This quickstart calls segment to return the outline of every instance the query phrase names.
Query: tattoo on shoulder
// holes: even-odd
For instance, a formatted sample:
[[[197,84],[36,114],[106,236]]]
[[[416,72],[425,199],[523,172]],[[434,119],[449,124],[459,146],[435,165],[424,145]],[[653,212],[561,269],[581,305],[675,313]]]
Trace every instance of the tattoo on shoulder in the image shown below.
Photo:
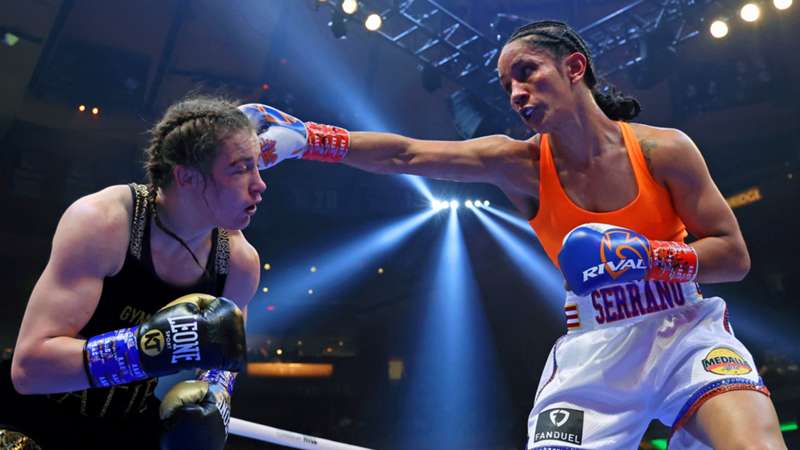
[[[651,139],[644,139],[640,141],[640,146],[648,167],[648,170],[653,174],[652,156],[652,152],[656,149],[657,145],[655,141]]]

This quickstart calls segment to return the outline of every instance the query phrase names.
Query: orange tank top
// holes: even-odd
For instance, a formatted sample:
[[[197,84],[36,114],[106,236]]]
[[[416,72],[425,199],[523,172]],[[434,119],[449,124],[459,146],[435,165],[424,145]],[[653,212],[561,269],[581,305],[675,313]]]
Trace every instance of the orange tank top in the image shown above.
[[[653,240],[683,241],[687,234],[684,224],[673,207],[670,194],[667,189],[656,181],[649,171],[638,141],[631,128],[627,123],[617,122],[621,130],[638,188],[638,193],[632,201],[620,209],[607,212],[594,212],[583,209],[572,201],[562,187],[552,155],[548,134],[542,134],[540,141],[540,162],[539,209],[535,217],[529,221],[550,259],[558,266],[557,255],[561,248],[563,239],[570,230],[579,225],[592,222],[614,225],[629,228]]]

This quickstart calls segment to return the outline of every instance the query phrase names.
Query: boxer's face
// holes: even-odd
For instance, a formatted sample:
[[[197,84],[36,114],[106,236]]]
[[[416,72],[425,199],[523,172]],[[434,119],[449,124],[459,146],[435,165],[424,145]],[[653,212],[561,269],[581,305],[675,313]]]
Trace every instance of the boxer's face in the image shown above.
[[[220,146],[218,154],[211,168],[211,173],[203,195],[216,225],[223,228],[236,230],[245,228],[250,222],[251,218],[256,212],[256,205],[262,201],[261,193],[267,188],[258,171],[257,160],[260,150],[257,137],[252,130],[246,129],[233,132],[225,138]]]
[[[508,44],[504,47],[498,60],[498,69],[501,84],[509,95],[511,106],[528,126],[540,132],[549,132],[561,118],[572,110],[572,84],[562,68],[562,63],[546,50],[532,46],[521,39]]]

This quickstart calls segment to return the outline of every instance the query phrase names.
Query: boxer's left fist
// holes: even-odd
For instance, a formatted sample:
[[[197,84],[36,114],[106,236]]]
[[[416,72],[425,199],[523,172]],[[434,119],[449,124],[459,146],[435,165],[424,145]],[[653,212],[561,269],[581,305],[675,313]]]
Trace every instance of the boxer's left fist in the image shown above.
[[[262,170],[273,166],[283,160],[300,158],[328,162],[337,162],[343,159],[349,149],[349,132],[345,129],[334,126],[302,121],[276,108],[261,104],[246,104],[238,107],[250,120],[255,129],[259,139],[261,148],[261,154],[259,160],[259,169]]]
[[[578,295],[587,295],[592,291],[609,285],[647,279],[681,282],[694,280],[697,273],[697,255],[692,247],[682,242],[662,241],[649,240],[644,236],[630,229],[604,224],[590,223],[576,227],[566,235],[558,256],[560,268],[571,290]]]

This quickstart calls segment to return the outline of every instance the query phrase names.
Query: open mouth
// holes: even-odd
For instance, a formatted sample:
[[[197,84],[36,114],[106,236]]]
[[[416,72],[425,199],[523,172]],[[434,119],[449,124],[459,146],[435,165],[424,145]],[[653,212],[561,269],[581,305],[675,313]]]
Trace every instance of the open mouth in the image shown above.
[[[525,121],[529,120],[533,115],[535,111],[536,112],[537,108],[532,106],[527,106],[523,108],[519,111],[519,113]]]

